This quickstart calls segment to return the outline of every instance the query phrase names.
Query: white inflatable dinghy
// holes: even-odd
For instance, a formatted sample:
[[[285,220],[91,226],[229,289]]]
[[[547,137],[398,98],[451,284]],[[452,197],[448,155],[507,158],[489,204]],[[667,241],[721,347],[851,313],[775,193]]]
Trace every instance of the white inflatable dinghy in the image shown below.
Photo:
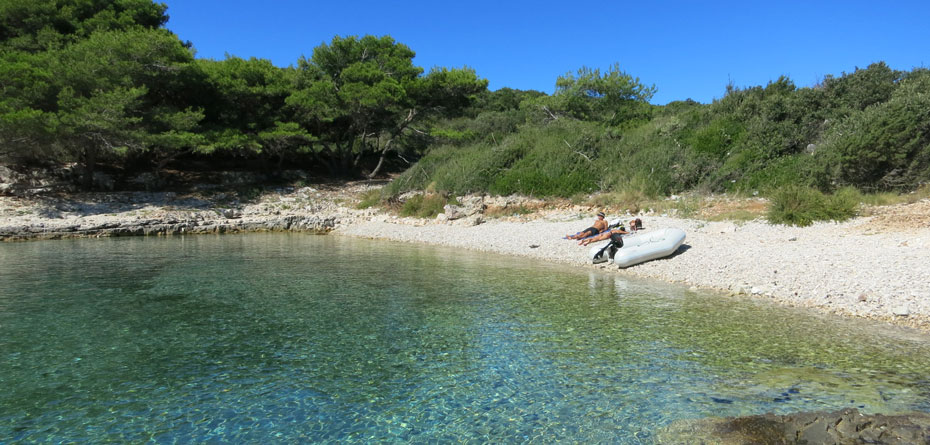
[[[675,252],[685,240],[685,232],[677,228],[666,228],[647,232],[639,232],[623,236],[623,247],[619,249],[610,246],[611,240],[606,240],[592,246],[589,252],[589,256],[595,264],[609,261],[611,256],[611,250],[615,250],[612,261],[621,268],[625,268],[648,261],[668,256]]]

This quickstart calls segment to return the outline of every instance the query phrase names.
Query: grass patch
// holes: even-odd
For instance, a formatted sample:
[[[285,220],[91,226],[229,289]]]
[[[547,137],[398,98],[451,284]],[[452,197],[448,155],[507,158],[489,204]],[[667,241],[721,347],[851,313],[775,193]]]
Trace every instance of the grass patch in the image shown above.
[[[610,211],[625,211],[635,214],[646,208],[652,208],[648,205],[654,201],[639,189],[630,188],[615,192],[606,193],[593,196],[587,203],[587,204]]]
[[[585,204],[603,209],[608,212],[615,212],[635,214],[645,210],[660,213],[670,213],[677,217],[686,218],[692,218],[697,216],[704,205],[703,198],[696,196],[691,196],[674,199],[660,199],[650,197],[641,191],[634,189],[627,189],[622,191],[596,195],[590,198]]]
[[[746,222],[755,220],[761,216],[759,212],[754,212],[750,210],[742,209],[735,209],[737,210],[728,211],[711,215],[706,218],[709,221],[723,221]]]
[[[449,199],[441,194],[422,194],[413,196],[406,200],[403,204],[399,212],[400,215],[405,217],[434,218],[439,214],[444,212],[444,206],[449,203]]]
[[[381,189],[371,189],[366,191],[361,194],[360,201],[356,206],[357,209],[365,209],[373,207],[381,202]]]
[[[484,211],[484,216],[488,218],[498,218],[532,214],[541,208],[537,206],[529,206],[522,204],[518,205],[513,205],[489,207]]]
[[[659,200],[655,201],[651,204],[651,208],[655,211],[662,213],[669,213],[681,218],[693,218],[697,216],[704,204],[703,199],[695,196],[689,196],[677,199],[669,200]]]
[[[871,206],[882,206],[913,203],[921,200],[930,198],[930,184],[926,184],[911,192],[902,194],[891,192],[860,194],[860,200],[863,204]]]

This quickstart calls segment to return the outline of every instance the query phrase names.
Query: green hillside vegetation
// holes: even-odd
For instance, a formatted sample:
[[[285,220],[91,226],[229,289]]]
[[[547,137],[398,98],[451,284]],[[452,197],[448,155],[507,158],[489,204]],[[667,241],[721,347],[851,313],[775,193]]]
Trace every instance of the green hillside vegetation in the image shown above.
[[[600,109],[609,99],[598,90],[578,91],[560,79],[559,88],[552,97],[530,97],[508,110],[476,110],[473,119],[445,123],[445,129],[461,137],[443,140],[414,166],[395,179],[385,193],[391,196],[411,190],[421,190],[429,186],[452,194],[490,193],[569,197],[598,191],[600,204],[657,198],[689,192],[763,195],[773,199],[769,220],[800,225],[823,219],[842,220],[854,215],[858,202],[850,203],[850,196],[865,199],[860,192],[912,191],[930,180],[930,71],[923,68],[901,73],[880,62],[837,77],[829,76],[814,87],[798,88],[784,76],[764,86],[741,89],[729,86],[724,97],[707,105],[685,100],[662,106],[649,106],[647,93]],[[615,69],[599,77],[606,82],[620,82],[648,93],[636,80],[618,73]],[[494,116],[509,123],[491,133],[485,123]],[[617,114],[595,113],[599,110],[617,110]]]
[[[601,119],[577,119],[571,110],[562,109],[551,115],[539,98],[530,98],[511,110],[480,111],[468,121],[447,122],[444,131],[459,135],[458,139],[438,138],[439,144],[391,185],[393,193],[422,188],[435,181],[437,189],[457,193],[480,192],[508,192],[539,196],[566,196],[589,191],[616,192],[632,189],[650,196],[662,196],[694,190],[710,192],[769,192],[787,185],[809,186],[828,193],[848,185],[866,191],[909,190],[930,179],[930,72],[922,68],[907,73],[891,70],[882,62],[836,78],[829,77],[813,88],[798,88],[784,76],[764,87],[730,88],[724,97],[706,106],[689,100],[651,107],[641,101],[636,120],[612,123]],[[488,120],[509,122],[494,131],[488,131]],[[603,98],[588,94],[590,103]],[[562,90],[544,99],[560,98]]]
[[[388,36],[337,36],[284,69],[262,59],[194,59],[194,43],[181,41],[167,27],[166,6],[149,0],[0,0],[0,163],[16,169],[77,164],[75,180],[92,189],[94,173],[102,169],[122,179],[145,171],[161,175],[168,170],[258,170],[272,177],[285,170],[301,169],[318,176],[354,178],[399,174],[378,198],[385,203],[405,192],[430,190],[443,197],[471,193],[510,194],[592,200],[598,204],[634,207],[636,202],[685,193],[759,195],[772,199],[769,217],[773,222],[805,224],[815,220],[848,218],[859,203],[878,193],[913,191],[930,180],[930,70],[897,71],[881,62],[824,79],[816,86],[799,88],[787,76],[753,88],[727,86],[724,96],[707,105],[684,99],[661,106],[649,104],[657,89],[614,65],[605,70],[583,67],[556,78],[554,94],[504,88],[492,92],[473,69],[436,67],[427,71],[413,64],[414,50]],[[442,208],[431,199],[428,208]]]

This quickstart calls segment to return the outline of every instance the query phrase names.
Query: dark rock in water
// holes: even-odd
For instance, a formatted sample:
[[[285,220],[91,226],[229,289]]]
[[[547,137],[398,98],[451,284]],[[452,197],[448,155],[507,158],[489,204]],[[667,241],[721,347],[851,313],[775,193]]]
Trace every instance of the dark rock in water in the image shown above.
[[[664,444],[847,444],[872,443],[892,445],[899,444],[930,444],[930,413],[909,413],[893,415],[863,415],[856,408],[833,412],[815,412],[780,415],[771,414],[725,418],[712,418],[677,421],[657,432],[657,443]]]

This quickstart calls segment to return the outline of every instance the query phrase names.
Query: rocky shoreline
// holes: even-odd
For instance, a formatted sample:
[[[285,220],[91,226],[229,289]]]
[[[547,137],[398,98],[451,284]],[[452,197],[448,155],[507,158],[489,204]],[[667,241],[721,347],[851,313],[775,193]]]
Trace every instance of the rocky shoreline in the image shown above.
[[[61,225],[42,223],[25,226],[14,226],[0,227],[0,240],[7,241],[76,238],[134,236],[159,236],[193,234],[217,234],[230,233],[299,231],[303,232],[326,233],[334,228],[338,216],[293,216],[273,217],[249,220],[237,219],[206,219],[196,216],[186,218],[177,216],[169,216],[162,219],[140,219],[129,221],[113,221],[65,224]]]
[[[0,241],[127,236],[159,236],[193,234],[211,234],[274,231],[297,231],[319,233],[329,232],[341,221],[345,220],[353,210],[334,207],[318,208],[308,205],[297,206],[298,199],[293,191],[284,191],[273,198],[258,204],[242,205],[236,200],[228,201],[225,194],[218,194],[211,199],[184,197],[171,193],[151,193],[135,192],[73,195],[68,197],[44,198],[40,200],[5,197],[0,197]],[[300,190],[304,196],[318,191],[310,187]],[[281,210],[290,208],[286,203],[295,203],[293,211]]]
[[[845,223],[821,223],[805,228],[772,225],[757,221],[742,223],[701,221],[645,212],[639,215],[649,228],[678,227],[688,233],[685,243],[675,256],[620,270],[608,265],[591,265],[586,256],[587,249],[561,237],[589,226],[595,209],[573,205],[551,206],[526,198],[461,197],[461,207],[450,207],[436,219],[401,218],[375,209],[357,209],[360,195],[381,185],[362,182],[349,184],[284,187],[247,200],[222,192],[191,194],[132,192],[21,197],[0,196],[0,241],[118,236],[152,236],[279,231],[299,231],[442,245],[504,254],[597,269],[609,268],[616,273],[658,279],[842,315],[881,320],[930,332],[930,233],[930,201],[887,208]],[[506,211],[510,209],[535,209],[531,212]],[[609,215],[627,218],[633,215]]]

